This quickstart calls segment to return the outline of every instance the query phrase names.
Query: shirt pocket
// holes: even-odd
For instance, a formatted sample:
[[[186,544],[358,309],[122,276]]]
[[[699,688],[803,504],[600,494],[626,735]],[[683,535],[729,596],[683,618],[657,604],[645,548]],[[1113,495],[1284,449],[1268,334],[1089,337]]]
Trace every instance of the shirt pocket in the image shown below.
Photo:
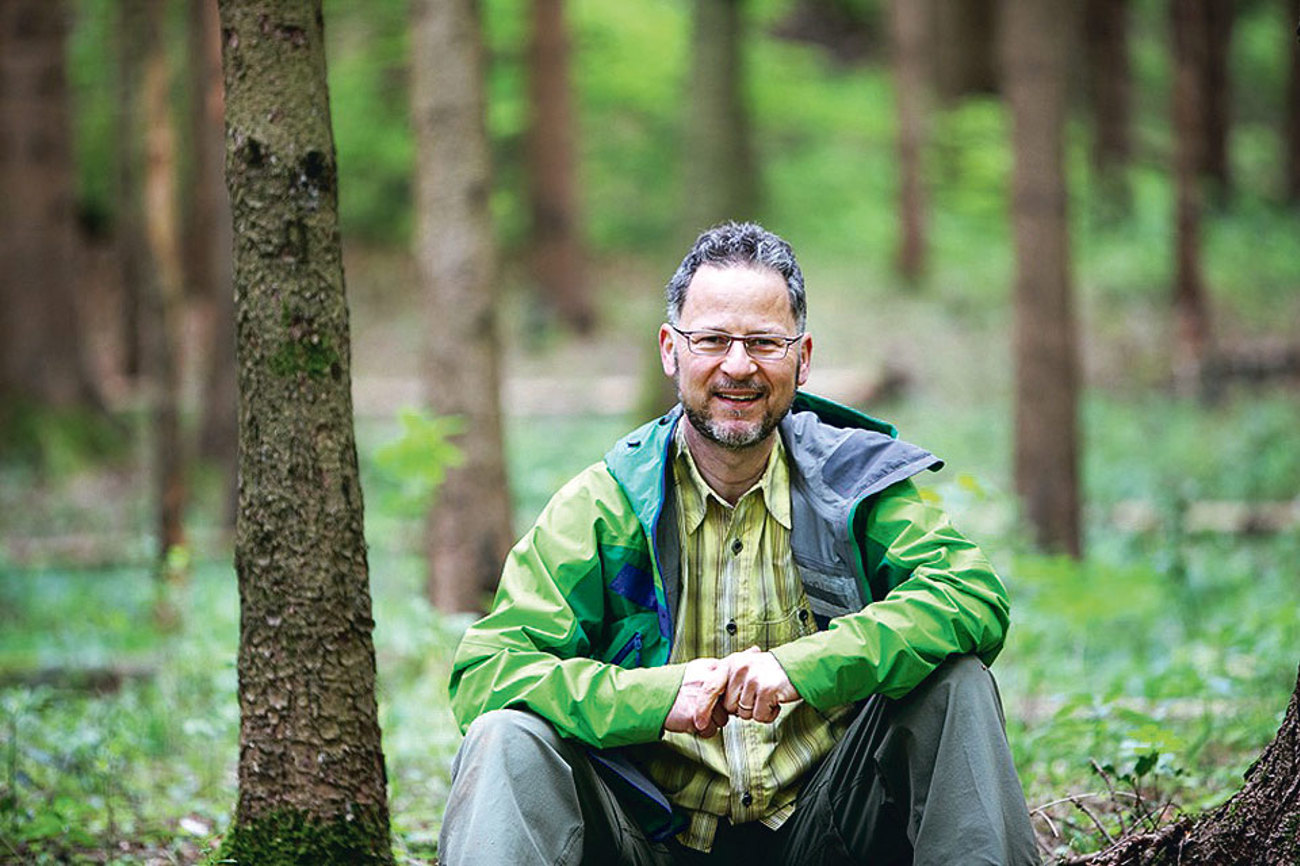
[[[817,631],[816,621],[808,604],[804,602],[796,605],[770,619],[760,619],[756,621],[756,632],[752,643],[757,644],[761,649],[766,651]]]

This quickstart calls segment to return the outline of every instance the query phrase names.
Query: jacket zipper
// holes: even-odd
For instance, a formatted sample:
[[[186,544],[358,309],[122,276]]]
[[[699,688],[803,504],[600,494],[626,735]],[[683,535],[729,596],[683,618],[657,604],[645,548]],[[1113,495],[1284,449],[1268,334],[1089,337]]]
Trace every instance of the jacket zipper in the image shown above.
[[[636,651],[632,667],[639,667],[641,664],[641,652],[643,641],[641,632],[634,632],[631,638],[618,652],[611,660],[611,664],[618,665],[622,663],[631,652]]]

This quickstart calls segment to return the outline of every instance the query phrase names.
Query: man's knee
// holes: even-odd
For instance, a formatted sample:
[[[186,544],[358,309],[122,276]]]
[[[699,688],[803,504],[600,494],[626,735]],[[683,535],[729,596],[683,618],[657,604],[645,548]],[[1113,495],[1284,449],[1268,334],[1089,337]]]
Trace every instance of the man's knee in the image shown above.
[[[549,754],[561,752],[566,748],[563,741],[550,723],[535,714],[524,710],[504,709],[486,712],[471,723],[458,753],[456,763],[486,759],[514,764],[530,762]]]
[[[1003,711],[996,683],[988,667],[975,655],[952,655],[900,702],[900,710],[906,713],[908,709],[916,711],[924,707],[939,709],[957,703],[976,718],[1004,725]]]

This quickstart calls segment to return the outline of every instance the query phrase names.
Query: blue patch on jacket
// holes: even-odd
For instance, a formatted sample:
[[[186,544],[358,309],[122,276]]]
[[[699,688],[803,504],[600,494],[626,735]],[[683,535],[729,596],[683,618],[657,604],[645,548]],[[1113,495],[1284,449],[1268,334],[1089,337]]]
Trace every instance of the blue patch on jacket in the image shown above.
[[[644,608],[653,610],[658,607],[654,587],[652,575],[647,571],[629,563],[623,566],[609,585],[611,591]]]

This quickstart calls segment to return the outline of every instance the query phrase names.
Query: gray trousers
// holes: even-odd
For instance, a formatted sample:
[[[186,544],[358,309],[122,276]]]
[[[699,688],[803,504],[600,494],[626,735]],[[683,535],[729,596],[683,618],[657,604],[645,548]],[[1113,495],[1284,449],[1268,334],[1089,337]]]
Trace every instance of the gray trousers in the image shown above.
[[[999,696],[991,672],[973,656],[951,658],[908,695],[896,701],[877,696],[866,701],[848,731],[800,791],[794,815],[776,832],[756,823],[734,826],[723,820],[710,855],[687,849],[675,841],[649,842],[593,767],[582,745],[559,737],[548,722],[521,710],[487,712],[472,724],[452,766],[452,785],[439,841],[440,862],[449,866],[480,864],[636,864],[854,864],[1036,864],[1040,862],[1022,790],[1008,748]]]

